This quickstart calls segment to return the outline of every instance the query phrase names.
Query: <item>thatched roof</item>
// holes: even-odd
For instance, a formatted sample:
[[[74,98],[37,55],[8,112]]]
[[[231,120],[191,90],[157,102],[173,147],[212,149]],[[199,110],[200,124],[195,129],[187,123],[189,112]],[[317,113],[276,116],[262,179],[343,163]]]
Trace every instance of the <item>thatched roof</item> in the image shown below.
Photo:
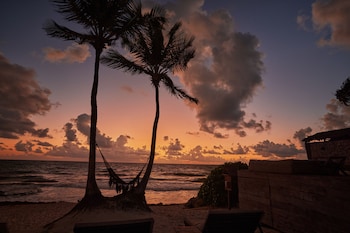
[[[335,130],[320,132],[303,139],[303,141],[308,142],[315,140],[325,140],[330,141],[339,140],[350,139],[350,128],[345,128],[343,129]]]

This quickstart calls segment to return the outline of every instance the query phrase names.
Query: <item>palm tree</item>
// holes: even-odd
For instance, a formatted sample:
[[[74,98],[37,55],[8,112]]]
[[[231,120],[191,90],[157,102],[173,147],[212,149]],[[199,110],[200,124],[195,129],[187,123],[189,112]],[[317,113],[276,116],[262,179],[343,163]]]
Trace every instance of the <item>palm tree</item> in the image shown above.
[[[78,32],[57,23],[53,20],[44,25],[44,29],[49,36],[58,38],[69,41],[74,41],[81,44],[86,43],[92,46],[95,50],[95,59],[93,83],[91,93],[91,121],[89,143],[90,148],[89,155],[88,175],[85,195],[83,200],[94,200],[103,197],[97,185],[95,176],[96,156],[96,136],[97,114],[97,96],[99,77],[99,67],[101,54],[107,45],[112,45],[119,39],[133,32],[139,22],[141,14],[141,5],[135,5],[131,0],[51,0],[57,11],[63,15],[67,21],[75,22],[83,27],[86,32]]]
[[[348,77],[343,83],[341,87],[341,88],[336,91],[336,97],[339,101],[347,106],[349,106],[350,104],[350,77]]]
[[[194,56],[195,51],[192,46],[194,38],[187,38],[181,29],[181,23],[175,23],[168,32],[166,38],[163,33],[166,22],[165,17],[154,18],[149,16],[142,28],[135,36],[124,42],[126,47],[130,52],[132,58],[128,59],[116,50],[112,49],[107,51],[107,54],[101,58],[101,62],[114,69],[122,69],[131,73],[146,74],[151,80],[152,85],[155,89],[155,94],[156,110],[152,133],[151,147],[149,161],[143,177],[140,183],[133,192],[144,195],[145,190],[151,173],[155,155],[157,130],[160,111],[159,102],[159,91],[160,83],[163,83],[170,93],[180,98],[186,99],[194,103],[198,103],[197,99],[190,96],[183,90],[175,86],[171,78],[168,74],[170,71],[183,70],[186,68],[188,63]],[[165,15],[164,10],[158,7],[151,10],[151,15]]]

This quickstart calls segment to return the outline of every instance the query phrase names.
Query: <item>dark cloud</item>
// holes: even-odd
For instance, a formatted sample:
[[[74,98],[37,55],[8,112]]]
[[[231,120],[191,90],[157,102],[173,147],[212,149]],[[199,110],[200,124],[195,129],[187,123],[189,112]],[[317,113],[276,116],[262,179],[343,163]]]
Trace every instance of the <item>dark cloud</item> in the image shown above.
[[[223,154],[239,155],[244,155],[248,153],[249,151],[249,147],[244,146],[242,147],[238,142],[237,144],[237,148],[232,148],[229,150],[224,150]]]
[[[25,153],[31,152],[34,145],[32,142],[28,141],[24,142],[21,140],[15,144],[15,149],[16,151],[27,152]]]
[[[171,140],[168,146],[164,148],[166,155],[171,156],[169,157],[178,156],[182,155],[182,150],[183,150],[185,146],[178,140],[180,139],[175,139],[175,141]]]
[[[36,124],[30,119],[31,116],[36,115],[42,115],[49,111],[52,105],[49,100],[48,97],[52,92],[48,89],[40,87],[35,78],[35,71],[16,64],[11,63],[0,53],[0,137],[14,139],[18,139],[20,135],[27,133],[37,137],[50,137],[48,134],[48,129],[35,129]]]
[[[312,129],[311,127],[306,127],[308,128],[301,129],[295,132],[295,134],[293,136],[294,139],[298,140],[299,143],[304,146],[304,144],[302,140],[311,135]]]
[[[343,128],[350,127],[350,107],[344,105],[335,99],[332,99],[326,106],[328,112],[321,118],[323,125],[326,130],[330,130],[339,129]]]
[[[77,131],[87,138],[87,143],[90,132],[90,116],[87,114],[80,114],[77,118],[72,120],[73,123],[69,122],[64,125],[63,129],[65,133],[66,142],[61,145],[53,147],[53,149],[47,153],[47,155],[81,159],[88,159],[89,150],[87,146],[83,146],[79,141],[77,137]],[[96,141],[101,151],[104,155],[109,161],[128,162],[140,162],[142,163],[147,161],[149,153],[145,146],[141,148],[134,148],[127,145],[131,137],[127,135],[121,135],[114,140],[110,137],[102,133],[97,129]]]
[[[68,47],[64,50],[61,50],[49,47],[48,48],[44,48],[43,51],[45,55],[45,60],[46,60],[53,63],[56,62],[61,62],[72,63],[76,62],[79,63],[83,63],[87,58],[91,56],[89,49],[89,46],[86,44],[79,44],[73,43],[72,45]]]
[[[245,129],[255,129],[256,133],[266,130],[265,126],[270,127],[270,123],[264,123],[261,121],[246,119],[244,108],[252,99],[257,89],[262,86],[262,79],[261,75],[263,71],[262,53],[258,51],[259,41],[255,36],[248,33],[235,32],[233,28],[233,22],[230,14],[224,10],[220,10],[209,14],[197,11],[190,16],[184,19],[184,25],[196,38],[195,42],[196,56],[190,63],[189,68],[181,75],[183,83],[189,88],[191,92],[200,102],[196,108],[201,130],[210,133],[219,138],[226,138],[229,136],[220,132],[220,130],[234,130],[239,136],[246,136]]]
[[[90,115],[86,114],[80,114],[75,121],[76,125],[79,132],[88,137],[89,137],[90,133]],[[100,130],[98,129],[97,128],[96,135],[96,141],[98,145],[102,148],[111,148],[113,145],[112,138],[104,134],[101,134]]]
[[[64,132],[65,132],[65,136],[67,141],[78,141],[76,133],[77,132],[74,128],[73,130],[73,124],[69,122],[65,124],[63,128]]]
[[[290,157],[290,158],[299,156],[299,154],[304,153],[305,153],[305,151],[300,149],[297,149],[295,144],[288,144],[290,145],[285,144],[281,144],[272,142],[268,140],[264,140],[266,141],[261,142],[256,145],[250,147],[258,154],[264,157],[281,158],[286,158]]]

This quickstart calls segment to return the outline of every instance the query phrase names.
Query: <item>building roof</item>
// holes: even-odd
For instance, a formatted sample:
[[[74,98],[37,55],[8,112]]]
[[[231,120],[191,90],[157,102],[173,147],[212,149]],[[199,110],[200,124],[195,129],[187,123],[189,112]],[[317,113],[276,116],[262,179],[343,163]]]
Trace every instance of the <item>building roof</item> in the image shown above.
[[[343,129],[335,130],[320,132],[303,139],[303,141],[308,142],[315,140],[337,140],[350,139],[350,128],[345,128]]]

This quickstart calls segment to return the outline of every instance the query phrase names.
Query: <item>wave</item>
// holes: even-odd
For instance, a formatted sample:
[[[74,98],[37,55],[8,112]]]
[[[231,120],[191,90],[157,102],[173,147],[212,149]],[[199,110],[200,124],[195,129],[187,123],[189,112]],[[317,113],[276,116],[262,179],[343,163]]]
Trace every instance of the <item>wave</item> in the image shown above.
[[[22,176],[18,177],[23,179],[22,183],[23,182],[30,183],[55,183],[59,182],[59,181],[51,179],[48,179],[41,176],[36,176],[33,175],[29,176]]]
[[[24,196],[37,194],[42,192],[41,188],[38,187],[33,185],[24,186],[20,185],[13,185],[9,186],[7,185],[4,187],[0,186],[0,196],[4,197],[15,196]]]

